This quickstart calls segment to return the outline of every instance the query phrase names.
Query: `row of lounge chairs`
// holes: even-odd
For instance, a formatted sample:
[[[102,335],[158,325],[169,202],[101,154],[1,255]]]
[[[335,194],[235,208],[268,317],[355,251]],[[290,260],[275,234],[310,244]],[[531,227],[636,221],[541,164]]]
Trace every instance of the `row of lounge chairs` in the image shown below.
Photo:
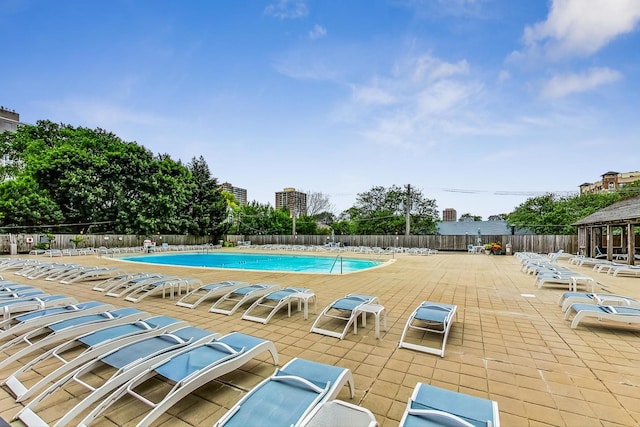
[[[600,322],[604,320],[616,323],[631,324],[635,324],[640,323],[640,300],[625,296],[602,293],[593,293],[567,292],[562,294],[558,302],[565,314],[565,320],[572,320],[571,328],[577,328],[582,320],[594,319]]]
[[[296,245],[276,244],[254,245],[250,247],[261,250],[278,250],[304,252],[345,252],[378,255],[400,253],[407,253],[411,255],[433,255],[438,253],[437,249],[423,248],[385,247],[387,248],[378,247],[360,246],[346,246],[335,243],[331,243],[324,245]],[[237,245],[241,248],[246,245]]]
[[[14,416],[27,425],[66,425],[72,423],[89,426],[127,395],[137,399],[146,410],[141,411],[141,420],[138,425],[148,425],[182,399],[203,385],[225,374],[236,370],[263,353],[269,353],[277,366],[278,356],[275,346],[270,341],[236,332],[225,335],[190,326],[186,322],[166,316],[153,316],[132,307],[118,309],[109,304],[89,301],[16,315],[0,323],[0,350],[7,355],[0,363],[0,369],[6,369],[17,363],[18,369],[0,381],[25,406]],[[376,419],[368,409],[336,399],[346,385],[353,399],[355,389],[353,377],[349,369],[298,358],[294,358],[247,393],[217,422],[215,426],[276,425],[324,426],[330,425],[377,426]],[[497,402],[478,398],[418,383],[401,421],[401,426],[432,425],[444,419],[450,421],[499,425]],[[64,394],[65,409],[57,412],[63,416],[53,422],[42,418],[39,409],[59,395]],[[1,285],[0,295],[20,292],[19,285]],[[27,383],[22,380],[34,372],[45,372],[41,379]],[[158,380],[169,385],[163,393],[150,385]],[[68,389],[74,389],[75,400],[69,401]]]
[[[613,324],[640,324],[640,300],[626,296],[611,294],[604,292],[596,292],[595,287],[596,281],[592,278],[570,269],[556,264],[552,256],[537,256],[533,254],[519,254],[522,264],[522,270],[531,274],[535,274],[538,287],[542,287],[546,283],[559,284],[564,286],[569,285],[569,292],[564,292],[560,297],[558,303],[562,308],[566,320],[571,320],[571,328],[576,329],[584,320],[592,320],[613,322]],[[568,258],[571,265],[586,266],[592,266],[593,271],[614,275],[616,271],[623,271],[630,267],[634,270],[640,270],[635,266],[622,265],[599,259],[596,261],[577,256]],[[587,283],[587,292],[577,292],[578,283]]]
[[[558,252],[546,255],[526,253],[518,253],[515,255],[521,259],[521,271],[531,275],[535,276],[534,285],[539,288],[547,286],[561,286],[576,291],[579,286],[586,286],[589,290],[593,291],[597,283],[593,278],[585,275],[570,268],[558,264],[557,259],[563,254],[563,250]]]

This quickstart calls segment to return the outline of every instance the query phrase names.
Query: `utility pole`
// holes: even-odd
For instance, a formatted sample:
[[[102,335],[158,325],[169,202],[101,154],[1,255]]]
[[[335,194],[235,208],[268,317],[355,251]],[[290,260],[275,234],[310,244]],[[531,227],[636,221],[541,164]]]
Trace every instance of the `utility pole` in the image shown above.
[[[408,236],[410,235],[410,221],[411,199],[411,191],[410,184],[408,184],[407,187],[407,198],[405,204],[405,212],[406,220],[405,235]]]

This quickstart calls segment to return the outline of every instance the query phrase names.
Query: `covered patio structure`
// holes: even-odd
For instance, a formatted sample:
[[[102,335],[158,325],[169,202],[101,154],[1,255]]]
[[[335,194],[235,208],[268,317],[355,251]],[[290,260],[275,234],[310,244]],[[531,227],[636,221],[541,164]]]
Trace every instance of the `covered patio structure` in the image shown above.
[[[634,229],[636,225],[640,224],[640,195],[615,203],[592,214],[572,224],[578,227],[578,245],[581,253],[587,256],[597,257],[599,248],[606,247],[606,260],[626,260],[628,264],[634,265],[637,258],[636,249],[639,236],[635,234]]]

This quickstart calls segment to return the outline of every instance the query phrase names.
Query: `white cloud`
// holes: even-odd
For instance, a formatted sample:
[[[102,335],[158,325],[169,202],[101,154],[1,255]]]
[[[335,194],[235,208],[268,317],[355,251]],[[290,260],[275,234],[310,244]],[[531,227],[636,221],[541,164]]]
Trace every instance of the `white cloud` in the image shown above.
[[[527,46],[527,54],[533,54],[540,51],[547,56],[554,59],[570,56],[588,56],[598,51],[620,35],[634,31],[640,19],[640,1],[636,0],[552,0],[551,8],[546,20],[525,28],[523,39]],[[517,51],[511,57],[518,57]]]
[[[555,76],[546,82],[542,90],[542,96],[546,98],[559,98],[574,93],[589,91],[602,85],[612,83],[622,78],[622,74],[618,71],[607,68],[592,68],[583,73],[574,73]]]
[[[308,15],[308,7],[304,1],[296,0],[280,0],[276,2],[268,5],[265,9],[264,13],[267,15],[282,19],[295,19],[304,17]]]
[[[374,76],[366,83],[352,84],[352,97],[335,115],[342,121],[350,120],[365,124],[358,133],[368,141],[383,145],[409,147],[428,147],[441,141],[453,133],[467,133],[471,121],[466,121],[473,113],[468,109],[482,97],[484,86],[468,76],[470,68],[466,60],[448,62],[428,54],[412,57],[402,62],[397,63],[390,74],[384,77]]]
[[[316,40],[326,36],[327,32],[325,28],[320,25],[316,24],[310,32],[309,30],[309,38],[312,40]]]
[[[432,81],[461,74],[465,75],[469,73],[469,66],[466,60],[462,60],[456,63],[449,63],[441,60],[430,55],[424,55],[416,60],[415,69],[413,75],[414,79],[421,80],[425,79]]]

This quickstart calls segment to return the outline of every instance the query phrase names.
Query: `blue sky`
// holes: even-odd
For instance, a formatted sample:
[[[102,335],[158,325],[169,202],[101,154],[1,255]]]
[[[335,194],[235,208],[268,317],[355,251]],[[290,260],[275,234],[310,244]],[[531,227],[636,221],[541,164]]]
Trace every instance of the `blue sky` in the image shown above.
[[[90,1],[0,0],[3,46],[0,58],[0,105],[16,110],[24,123],[34,123],[39,119],[108,130],[127,141],[134,141],[157,154],[166,153],[186,163],[202,154],[216,179],[247,189],[249,199],[274,205],[274,193],[288,187],[327,194],[337,213],[353,205],[357,195],[374,187],[411,184],[439,206],[484,217],[509,212],[526,199],[547,192],[577,192],[579,184],[596,181],[606,171],[626,172],[640,170],[640,0],[564,0],[542,1],[485,0],[232,0],[202,1],[126,0]]]

